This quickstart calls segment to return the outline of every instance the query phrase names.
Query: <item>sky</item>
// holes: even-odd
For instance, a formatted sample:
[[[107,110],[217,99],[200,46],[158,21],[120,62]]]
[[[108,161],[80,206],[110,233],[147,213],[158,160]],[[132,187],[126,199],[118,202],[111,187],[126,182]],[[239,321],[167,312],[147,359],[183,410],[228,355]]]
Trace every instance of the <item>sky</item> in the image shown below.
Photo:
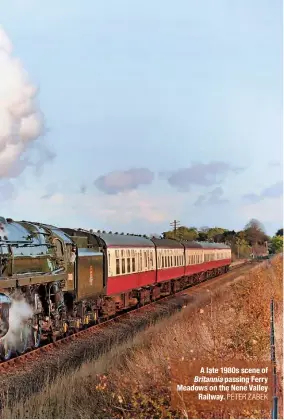
[[[168,229],[174,219],[187,226],[216,226],[239,230],[253,217],[263,223],[268,234],[272,234],[283,225],[282,64],[282,2],[278,0],[154,0],[59,0],[0,0],[1,25],[11,43],[0,36],[0,128],[0,184],[1,216],[21,220],[40,221],[60,226],[135,233],[159,233]],[[25,69],[25,77],[19,74]]]

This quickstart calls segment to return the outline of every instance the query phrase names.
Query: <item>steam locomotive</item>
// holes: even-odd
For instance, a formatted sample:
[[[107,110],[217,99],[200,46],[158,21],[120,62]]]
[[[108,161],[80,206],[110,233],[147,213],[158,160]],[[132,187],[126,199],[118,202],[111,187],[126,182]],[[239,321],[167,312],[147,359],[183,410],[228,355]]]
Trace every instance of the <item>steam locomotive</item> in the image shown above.
[[[60,228],[45,224],[23,221],[18,222],[0,217],[0,359],[5,360],[10,358],[15,348],[6,338],[12,328],[8,331],[13,305],[23,301],[32,308],[32,315],[22,326],[17,345],[17,353],[23,353],[29,348],[37,348],[42,340],[55,340],[59,337],[75,332],[91,324],[101,322],[124,310],[141,306],[200,282],[228,271],[231,261],[231,248],[224,244],[180,241],[139,236],[96,232],[80,229]]]

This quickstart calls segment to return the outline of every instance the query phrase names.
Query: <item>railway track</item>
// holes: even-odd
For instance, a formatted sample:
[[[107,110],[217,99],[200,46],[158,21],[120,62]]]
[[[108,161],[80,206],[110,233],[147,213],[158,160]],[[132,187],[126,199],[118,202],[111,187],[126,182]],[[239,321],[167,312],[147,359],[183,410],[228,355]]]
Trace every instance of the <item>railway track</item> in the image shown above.
[[[19,369],[24,370],[28,366],[44,357],[46,357],[54,352],[59,351],[65,347],[71,342],[82,339],[89,335],[95,336],[112,324],[118,323],[122,321],[124,322],[140,314],[150,312],[159,305],[163,304],[178,297],[185,298],[184,303],[186,306],[188,295],[193,296],[201,290],[210,288],[214,284],[222,280],[227,283],[235,278],[237,273],[241,275],[247,270],[248,266],[256,265],[248,261],[231,267],[228,273],[213,278],[195,285],[171,295],[164,297],[143,306],[142,307],[129,310],[106,321],[91,326],[87,328],[74,333],[66,337],[59,339],[53,343],[46,344],[5,361],[0,362],[0,373],[12,373]]]

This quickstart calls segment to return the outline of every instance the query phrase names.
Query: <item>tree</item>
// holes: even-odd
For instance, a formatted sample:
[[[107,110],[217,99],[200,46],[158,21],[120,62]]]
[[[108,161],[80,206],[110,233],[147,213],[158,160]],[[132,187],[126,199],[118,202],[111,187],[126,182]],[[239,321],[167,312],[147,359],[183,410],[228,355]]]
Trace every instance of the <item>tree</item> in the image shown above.
[[[236,233],[233,229],[232,231],[228,230],[223,233],[223,241],[228,244],[231,244],[235,242],[236,240]]]
[[[263,226],[259,221],[255,219],[251,219],[250,221],[245,227],[244,232],[245,230],[246,239],[249,243],[251,245],[259,244],[263,244],[268,238],[266,234]]]
[[[198,236],[198,232],[196,228],[194,227],[190,227],[190,228],[183,226],[181,226],[176,229],[176,232],[172,231],[163,232],[163,237],[168,239],[172,239],[185,240],[191,241],[195,240]]]
[[[275,236],[283,236],[283,228],[282,228],[277,231]]]
[[[272,254],[276,253],[283,252],[283,236],[277,235],[271,239],[270,250]]]
[[[225,229],[216,227],[212,228],[209,228],[207,232],[207,236],[208,240],[212,242],[216,242],[218,241],[222,242],[222,240],[221,240],[225,231]]]
[[[198,234],[197,241],[206,241],[208,240],[208,236],[206,232],[199,232]]]

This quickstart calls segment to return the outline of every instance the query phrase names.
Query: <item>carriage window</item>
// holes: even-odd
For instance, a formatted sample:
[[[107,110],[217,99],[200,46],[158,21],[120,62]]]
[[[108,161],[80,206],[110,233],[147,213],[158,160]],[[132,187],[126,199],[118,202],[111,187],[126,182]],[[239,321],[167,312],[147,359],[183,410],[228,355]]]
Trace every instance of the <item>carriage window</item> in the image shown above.
[[[127,258],[127,272],[130,273],[131,271],[130,258]]]
[[[116,274],[120,274],[120,263],[119,259],[116,259]]]
[[[165,267],[168,267],[168,259],[166,255],[165,258]]]
[[[122,261],[122,274],[126,273],[125,272],[125,260],[123,257],[121,261]]]
[[[162,268],[164,268],[164,256],[162,256]]]
[[[132,271],[135,272],[135,258],[132,258]]]
[[[170,267],[170,256],[168,256],[168,267]]]

